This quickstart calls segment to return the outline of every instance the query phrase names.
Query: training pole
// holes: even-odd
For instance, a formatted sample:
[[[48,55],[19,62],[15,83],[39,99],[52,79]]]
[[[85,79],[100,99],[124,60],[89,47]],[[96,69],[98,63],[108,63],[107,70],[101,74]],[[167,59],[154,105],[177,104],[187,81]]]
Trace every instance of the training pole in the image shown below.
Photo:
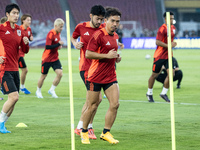
[[[68,56],[68,64],[69,80],[69,85],[70,101],[70,108],[71,124],[71,150],[75,150],[75,144],[74,129],[74,111],[73,96],[73,90],[72,69],[71,51],[71,47],[70,34],[70,26],[69,11],[66,11],[66,24],[67,40]]]
[[[170,100],[171,116],[171,132],[172,146],[172,150],[176,150],[175,135],[175,122],[174,105],[174,101],[173,84],[173,78],[172,61],[172,55],[171,38],[171,32],[170,17],[170,13],[168,12],[166,13],[167,23],[167,28],[168,44],[168,56],[169,72],[169,77],[170,93]]]

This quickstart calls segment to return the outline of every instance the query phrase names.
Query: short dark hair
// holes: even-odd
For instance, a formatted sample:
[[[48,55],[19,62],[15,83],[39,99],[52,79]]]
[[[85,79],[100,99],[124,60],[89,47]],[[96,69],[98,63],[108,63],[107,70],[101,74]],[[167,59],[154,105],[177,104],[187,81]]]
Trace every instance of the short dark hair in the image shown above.
[[[116,15],[121,17],[121,13],[118,8],[112,7],[106,7],[106,11],[105,18],[109,18],[111,16],[116,16]]]
[[[20,9],[18,5],[14,3],[7,5],[5,9],[5,14],[8,13],[10,13],[15,7],[20,13]]]
[[[27,17],[33,18],[32,17],[30,14],[24,14],[23,16],[22,14],[21,20],[21,24],[23,24],[23,21],[26,20]]]
[[[163,15],[164,18],[166,18],[166,13],[167,13],[166,11]],[[170,12],[170,15],[174,15],[174,13],[172,12]]]
[[[0,24],[2,24],[7,21],[7,17],[2,17],[0,20]]]
[[[94,5],[91,9],[90,14],[100,16],[100,15],[105,16],[105,10],[103,6],[101,5]]]

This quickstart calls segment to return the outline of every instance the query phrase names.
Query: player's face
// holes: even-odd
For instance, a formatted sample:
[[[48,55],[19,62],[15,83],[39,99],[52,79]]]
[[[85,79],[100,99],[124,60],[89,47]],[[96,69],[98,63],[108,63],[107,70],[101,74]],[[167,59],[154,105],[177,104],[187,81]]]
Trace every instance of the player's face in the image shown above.
[[[92,24],[94,28],[97,28],[101,25],[104,18],[102,15],[98,16],[96,15],[92,15],[91,20]]]
[[[15,8],[13,8],[10,13],[6,13],[6,15],[8,19],[9,22],[13,23],[17,23],[18,21],[19,15],[19,11]]]
[[[109,18],[105,19],[106,24],[106,28],[108,32],[112,34],[112,33],[116,31],[116,30],[119,26],[120,20],[120,16],[110,16]]]
[[[173,25],[174,15],[170,15],[170,25]],[[165,19],[165,23],[167,24],[166,17]]]
[[[31,23],[31,17],[27,17],[23,22],[24,25],[28,27],[30,27]]]
[[[61,33],[61,32],[63,29],[64,24],[60,24],[55,26],[56,28],[56,32]]]

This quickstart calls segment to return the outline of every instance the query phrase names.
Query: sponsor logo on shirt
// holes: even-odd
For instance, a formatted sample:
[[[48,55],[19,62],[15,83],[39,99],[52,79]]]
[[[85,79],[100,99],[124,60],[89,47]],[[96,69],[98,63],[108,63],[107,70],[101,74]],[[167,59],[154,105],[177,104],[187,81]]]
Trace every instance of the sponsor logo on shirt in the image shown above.
[[[56,37],[55,41],[59,40],[57,39]]]
[[[17,35],[20,36],[21,36],[21,30],[17,30]]]
[[[84,35],[88,35],[89,36],[88,30],[85,34],[84,32]]]
[[[9,34],[11,33],[7,30],[5,34]]]
[[[109,40],[106,45],[110,45],[110,44]]]

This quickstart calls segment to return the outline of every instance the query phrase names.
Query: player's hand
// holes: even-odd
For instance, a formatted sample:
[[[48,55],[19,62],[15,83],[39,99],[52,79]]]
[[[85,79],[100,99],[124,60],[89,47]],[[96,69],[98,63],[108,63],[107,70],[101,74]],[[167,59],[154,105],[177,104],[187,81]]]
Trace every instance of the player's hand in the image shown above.
[[[120,49],[124,49],[124,44],[119,42],[118,44],[120,48]]]
[[[30,38],[30,41],[33,41],[33,36],[31,34]]]
[[[109,59],[118,58],[117,50],[116,52],[115,49],[110,50],[107,54],[107,58]]]
[[[81,49],[83,46],[83,42],[76,42],[74,46],[75,46],[76,49]]]
[[[26,45],[30,42],[29,41],[28,37],[23,37],[23,40]]]
[[[121,57],[118,53],[118,57],[116,59],[116,63],[119,63],[121,61]]]
[[[59,44],[62,45],[65,43],[63,41],[59,41]]]
[[[60,49],[62,48],[62,45],[61,45],[57,48]]]
[[[172,44],[171,42],[172,48],[176,46],[178,44],[176,42],[172,42]]]
[[[7,57],[0,56],[0,64],[3,64],[6,58]]]

